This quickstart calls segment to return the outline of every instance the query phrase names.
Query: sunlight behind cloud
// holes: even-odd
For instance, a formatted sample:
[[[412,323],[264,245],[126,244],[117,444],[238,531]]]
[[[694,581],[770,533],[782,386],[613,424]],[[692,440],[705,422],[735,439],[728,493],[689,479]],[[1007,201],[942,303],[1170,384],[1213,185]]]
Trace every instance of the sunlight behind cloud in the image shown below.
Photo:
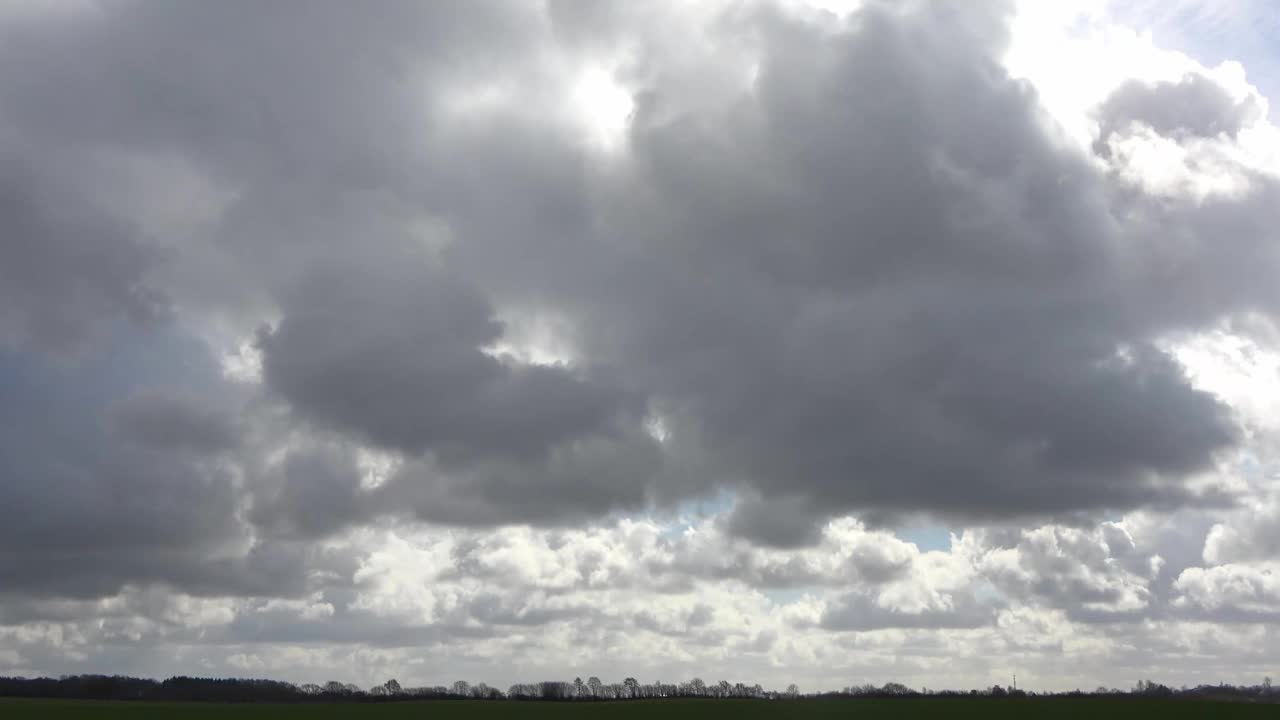
[[[605,69],[597,67],[584,70],[573,85],[572,102],[577,118],[582,122],[590,142],[601,149],[611,152],[621,149],[625,143],[625,139],[634,105],[634,101],[630,93]]]

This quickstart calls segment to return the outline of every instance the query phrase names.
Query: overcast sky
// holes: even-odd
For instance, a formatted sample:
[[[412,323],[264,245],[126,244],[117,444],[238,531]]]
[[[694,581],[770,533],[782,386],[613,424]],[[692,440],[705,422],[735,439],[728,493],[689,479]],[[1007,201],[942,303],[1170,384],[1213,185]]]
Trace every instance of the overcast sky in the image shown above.
[[[1280,673],[1280,140],[1266,94],[1280,91],[1280,11],[1274,3],[822,2],[779,0],[461,2],[0,0],[0,675],[78,673],[230,675],[413,685],[584,677],[741,681],[808,691],[890,681],[934,688],[1008,684],[1037,689],[1260,680]]]

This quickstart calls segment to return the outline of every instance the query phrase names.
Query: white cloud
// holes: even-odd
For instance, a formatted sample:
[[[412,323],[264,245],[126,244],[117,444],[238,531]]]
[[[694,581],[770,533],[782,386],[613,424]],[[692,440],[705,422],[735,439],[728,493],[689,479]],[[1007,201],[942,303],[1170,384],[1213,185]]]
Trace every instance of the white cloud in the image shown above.
[[[1208,568],[1189,568],[1181,573],[1173,585],[1178,594],[1173,603],[1174,607],[1196,609],[1214,613],[1238,611],[1255,620],[1261,618],[1271,621],[1280,615],[1280,566],[1275,563],[1260,563],[1251,565],[1237,564],[1218,565]]]

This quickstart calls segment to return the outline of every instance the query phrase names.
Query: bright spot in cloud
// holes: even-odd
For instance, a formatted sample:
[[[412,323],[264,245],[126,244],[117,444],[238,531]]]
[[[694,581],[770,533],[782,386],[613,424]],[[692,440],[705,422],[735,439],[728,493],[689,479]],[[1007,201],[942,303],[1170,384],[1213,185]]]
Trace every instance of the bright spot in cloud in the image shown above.
[[[670,430],[664,418],[659,415],[652,415],[645,421],[646,430],[654,440],[660,443],[665,443],[670,437]]]
[[[606,150],[617,150],[623,145],[635,103],[630,93],[615,81],[610,73],[600,68],[592,68],[582,73],[572,89],[572,101],[578,116],[584,124],[590,141]]]
[[[1280,352],[1248,337],[1219,330],[1199,334],[1174,345],[1170,349],[1187,370],[1188,374],[1197,387],[1212,393],[1240,412],[1251,425],[1270,430],[1280,428]]]
[[[361,474],[360,485],[363,490],[374,490],[384,485],[399,463],[397,457],[393,454],[368,448],[359,448],[356,453],[356,464]]]
[[[234,348],[224,353],[220,359],[224,377],[237,382],[252,383],[262,383],[262,358],[261,353],[253,339],[249,337]]]

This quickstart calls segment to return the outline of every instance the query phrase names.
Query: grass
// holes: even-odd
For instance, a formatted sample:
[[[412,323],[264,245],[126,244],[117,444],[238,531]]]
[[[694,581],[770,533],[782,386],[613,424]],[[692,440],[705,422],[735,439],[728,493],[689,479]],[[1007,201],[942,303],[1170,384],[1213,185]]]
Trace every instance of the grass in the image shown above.
[[[583,720],[675,720],[722,717],[731,720],[870,718],[956,718],[981,717],[985,720],[1087,717],[1091,720],[1150,718],[1173,720],[1181,718],[1276,718],[1278,706],[1167,700],[1066,698],[1046,699],[968,699],[922,698],[895,700],[873,699],[773,701],[727,700],[664,700],[600,703],[481,702],[436,701],[371,704],[296,704],[292,705],[125,702],[0,699],[0,717],[9,720],[48,719],[52,720],[169,719],[213,720],[379,718],[429,718],[433,720],[505,720],[511,718],[575,718]]]

